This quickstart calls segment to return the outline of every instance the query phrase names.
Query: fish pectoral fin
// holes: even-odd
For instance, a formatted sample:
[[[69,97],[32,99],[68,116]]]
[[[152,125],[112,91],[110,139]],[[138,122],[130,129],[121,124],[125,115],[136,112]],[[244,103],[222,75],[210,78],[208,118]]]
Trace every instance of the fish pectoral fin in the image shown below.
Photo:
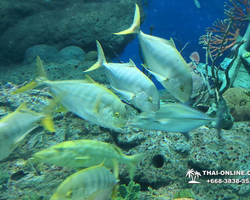
[[[118,89],[112,86],[111,85],[112,89],[113,89],[117,92],[124,96],[128,101],[130,101],[134,98],[135,94],[134,93],[123,90]]]
[[[76,157],[73,159],[78,160],[89,160],[90,158],[90,156],[85,156],[87,157]]]
[[[146,68],[145,68],[148,72],[154,75],[158,82],[159,81],[160,82],[169,81],[169,78],[165,77],[161,75]]]
[[[65,113],[68,112],[68,109],[66,108],[61,104],[60,104],[58,109],[55,110],[55,112],[61,112]]]
[[[19,137],[10,145],[10,149],[15,149],[18,145],[19,147],[20,142],[32,131],[39,126],[34,126],[34,127],[27,131]]]
[[[97,98],[97,101],[95,103],[93,113],[94,115],[99,113],[101,105],[101,96],[100,94]]]

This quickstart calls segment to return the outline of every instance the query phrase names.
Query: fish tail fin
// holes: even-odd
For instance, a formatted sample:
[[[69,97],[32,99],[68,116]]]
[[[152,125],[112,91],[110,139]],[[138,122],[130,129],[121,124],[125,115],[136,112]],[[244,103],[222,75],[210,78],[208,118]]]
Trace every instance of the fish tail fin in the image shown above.
[[[137,154],[139,155],[129,156],[128,156],[130,160],[127,164],[126,162],[126,165],[128,169],[130,179],[133,180],[134,175],[136,168],[137,165],[141,160],[144,155],[145,154]]]
[[[37,65],[36,76],[34,80],[13,92],[10,94],[16,94],[21,93],[34,88],[36,87],[44,84],[44,81],[48,80],[46,76],[46,74],[41,60],[39,56],[37,56]]]
[[[136,6],[135,11],[133,23],[130,28],[127,29],[123,31],[116,33],[113,34],[117,35],[123,35],[135,33],[138,34],[140,31],[140,12],[139,8],[137,4],[134,5]]]
[[[56,99],[57,100],[52,100],[50,104],[44,109],[42,113],[44,116],[41,121],[41,125],[47,130],[50,132],[56,132],[55,127],[54,129],[54,124],[52,114],[53,113],[55,109],[58,104],[58,100]]]
[[[97,40],[96,42],[98,55],[98,59],[97,62],[88,69],[84,71],[84,73],[95,70],[103,66],[103,64],[107,63],[103,50],[99,42]]]

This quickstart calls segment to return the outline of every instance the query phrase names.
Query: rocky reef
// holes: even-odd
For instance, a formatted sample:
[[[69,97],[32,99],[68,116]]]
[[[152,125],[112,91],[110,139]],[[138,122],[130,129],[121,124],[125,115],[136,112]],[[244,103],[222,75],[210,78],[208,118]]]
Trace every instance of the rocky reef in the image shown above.
[[[116,145],[123,149],[124,153],[131,155],[139,153],[146,153],[143,159],[137,167],[134,182],[139,183],[141,188],[138,199],[152,199],[165,200],[172,199],[175,192],[181,189],[190,189],[193,193],[196,199],[239,199],[247,199],[250,192],[250,188],[248,184],[243,185],[235,184],[211,184],[206,181],[215,178],[234,178],[234,176],[209,176],[203,175],[202,171],[241,170],[247,171],[250,163],[246,152],[249,152],[249,146],[247,143],[250,137],[250,124],[247,122],[235,123],[231,130],[222,130],[220,140],[216,129],[209,129],[204,126],[190,132],[190,137],[189,141],[182,133],[167,133],[159,131],[154,131],[142,130],[137,128],[127,127],[120,132],[111,131],[93,124],[82,119],[71,113],[55,113],[53,117],[56,129],[56,133],[50,133],[39,127],[33,131],[24,139],[22,143],[9,157],[4,160],[0,161],[0,181],[0,199],[49,199],[52,194],[61,182],[67,177],[75,172],[75,169],[50,165],[33,163],[32,166],[28,160],[32,154],[43,149],[66,140],[89,139],[102,141],[111,143]],[[25,93],[14,95],[9,94],[18,86],[9,83],[0,86],[0,113],[2,117],[14,110],[23,102],[28,102],[29,107],[39,112],[51,101],[52,97],[47,88],[34,90],[31,90]],[[191,179],[185,175],[189,169],[199,171],[201,175],[197,180],[202,184],[187,184]],[[120,185],[128,184],[130,180],[126,167],[121,164],[119,172]],[[138,112],[128,107],[128,119]],[[245,176],[236,176],[240,179],[248,178]]]

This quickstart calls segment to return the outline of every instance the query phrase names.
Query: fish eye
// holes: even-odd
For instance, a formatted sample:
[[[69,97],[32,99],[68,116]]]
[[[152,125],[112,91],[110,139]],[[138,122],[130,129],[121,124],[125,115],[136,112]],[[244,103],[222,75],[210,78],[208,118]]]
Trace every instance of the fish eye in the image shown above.
[[[114,115],[114,117],[119,117],[119,115],[120,117],[119,112],[115,112]]]
[[[168,82],[169,80],[169,78],[165,78],[167,79],[164,81]]]
[[[180,89],[180,91],[184,92],[184,86],[181,85],[179,89]]]
[[[152,98],[153,97],[149,97],[147,101],[150,103],[153,103]]]
[[[74,192],[70,191],[68,193],[67,191],[66,198],[72,198],[73,193]]]

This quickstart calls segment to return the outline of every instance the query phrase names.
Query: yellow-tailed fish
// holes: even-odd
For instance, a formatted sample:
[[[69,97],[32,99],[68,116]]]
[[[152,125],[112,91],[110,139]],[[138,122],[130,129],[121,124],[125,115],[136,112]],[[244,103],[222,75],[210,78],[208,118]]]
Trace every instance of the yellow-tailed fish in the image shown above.
[[[36,162],[43,162],[49,164],[53,164],[59,166],[71,167],[76,168],[89,167],[93,166],[98,165],[105,159],[103,166],[111,169],[114,168],[114,159],[119,163],[125,163],[128,169],[131,180],[134,175],[134,171],[136,170],[136,166],[142,158],[143,154],[140,154],[132,156],[128,156],[123,154],[121,149],[111,144],[103,142],[91,140],[75,140],[73,141],[66,141],[58,144],[49,148],[43,150],[39,152],[35,153],[31,159]]]
[[[155,130],[170,132],[178,132],[185,133],[190,131],[203,125],[205,125],[210,122],[218,120],[217,118],[211,118],[205,114],[200,111],[182,104],[175,104],[169,103],[161,106],[159,110],[155,112],[144,112],[135,117],[131,122],[131,125],[144,129]]]
[[[97,45],[98,55],[98,61],[89,69],[83,72],[91,71],[103,66],[106,68],[106,73],[112,87],[116,91],[121,94],[132,104],[136,107],[143,111],[157,111],[159,108],[159,94],[157,89],[153,82],[144,74],[138,69],[132,60],[128,63],[107,63],[105,57],[103,50],[99,42],[96,40]]]
[[[74,113],[80,117],[95,124],[108,128],[113,129],[119,128],[124,126],[126,122],[125,116],[126,112],[125,106],[115,94],[106,88],[100,85],[95,82],[88,76],[83,80],[76,80],[54,81],[49,81],[46,76],[42,63],[40,58],[38,56],[37,61],[37,74],[35,80],[12,93],[17,93],[22,92],[40,85],[45,85],[49,87],[51,91],[60,102],[65,109]]]
[[[126,30],[114,34],[121,35],[134,33],[138,34],[139,41],[145,62],[144,66],[149,72],[153,74],[158,81],[177,99],[182,102],[186,102],[190,99],[192,90],[192,77],[188,66],[185,61],[176,48],[174,43],[172,39],[168,40],[153,36],[145,34],[140,30],[140,13],[138,5],[136,4],[135,14],[133,23],[131,27]]]
[[[41,123],[45,128],[46,129],[51,132],[55,132],[51,114],[51,110],[47,110],[47,107],[45,110],[46,112],[41,113],[37,113],[27,108],[26,103],[23,103],[12,113],[8,115],[0,120],[0,160],[1,160],[9,156],[12,152],[20,143],[26,136],[29,133],[37,127],[37,122],[41,122]]]
[[[56,190],[54,194],[52,195],[51,200],[103,200],[110,196],[111,192],[115,185],[119,181],[117,176],[116,178],[105,166],[99,165],[100,166],[95,166],[85,169],[79,171],[70,176],[64,180]]]

